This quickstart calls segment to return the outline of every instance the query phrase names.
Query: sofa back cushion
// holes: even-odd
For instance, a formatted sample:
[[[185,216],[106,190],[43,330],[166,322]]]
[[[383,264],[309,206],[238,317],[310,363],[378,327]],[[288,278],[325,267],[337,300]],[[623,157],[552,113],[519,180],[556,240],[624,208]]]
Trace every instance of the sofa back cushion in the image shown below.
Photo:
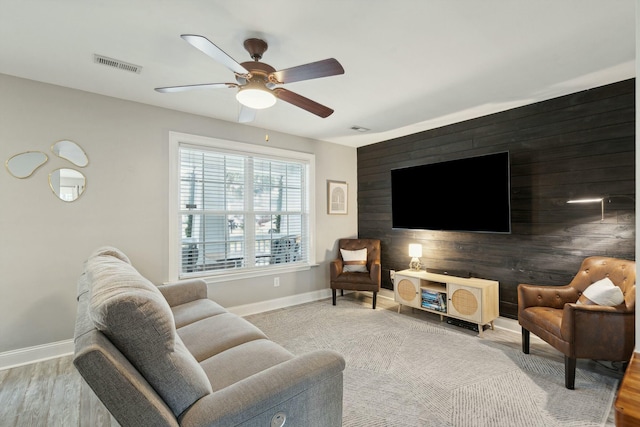
[[[85,266],[85,270],[90,288],[90,316],[97,329],[103,332],[140,372],[163,399],[177,417],[197,400],[213,391],[204,371],[187,349],[177,334],[173,317],[170,307],[156,286],[140,275],[134,267],[116,252],[100,249],[89,258]]]

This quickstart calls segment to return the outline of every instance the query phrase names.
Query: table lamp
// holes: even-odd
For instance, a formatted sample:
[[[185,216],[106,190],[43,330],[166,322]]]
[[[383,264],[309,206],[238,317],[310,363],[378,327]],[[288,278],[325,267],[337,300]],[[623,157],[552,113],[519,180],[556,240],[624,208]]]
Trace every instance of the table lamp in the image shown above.
[[[409,244],[409,254],[412,258],[409,266],[411,270],[417,271],[421,269],[421,264],[419,258],[422,257],[422,244]]]

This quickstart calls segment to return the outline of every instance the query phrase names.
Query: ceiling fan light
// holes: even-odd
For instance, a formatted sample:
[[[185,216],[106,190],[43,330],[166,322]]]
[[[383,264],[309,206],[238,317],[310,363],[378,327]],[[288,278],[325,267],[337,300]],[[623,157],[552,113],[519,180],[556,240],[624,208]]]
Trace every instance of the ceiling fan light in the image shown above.
[[[276,101],[276,97],[269,91],[263,89],[247,88],[240,88],[236,95],[238,101],[245,106],[254,109],[263,109],[268,108],[274,105]]]

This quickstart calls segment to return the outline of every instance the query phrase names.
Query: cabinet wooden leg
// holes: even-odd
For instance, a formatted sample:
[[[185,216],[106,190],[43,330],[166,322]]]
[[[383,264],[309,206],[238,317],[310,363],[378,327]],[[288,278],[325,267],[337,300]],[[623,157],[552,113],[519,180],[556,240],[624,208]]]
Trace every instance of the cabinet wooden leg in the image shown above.
[[[482,324],[478,324],[478,328],[479,334],[477,335],[481,338],[485,337],[484,336],[483,329],[484,329]]]

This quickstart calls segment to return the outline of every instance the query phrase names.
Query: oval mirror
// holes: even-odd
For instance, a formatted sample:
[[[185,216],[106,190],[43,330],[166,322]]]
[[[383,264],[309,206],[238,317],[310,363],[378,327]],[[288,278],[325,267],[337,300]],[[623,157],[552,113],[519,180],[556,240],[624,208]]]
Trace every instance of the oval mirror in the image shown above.
[[[84,193],[86,186],[86,178],[82,173],[73,169],[61,168],[53,171],[49,174],[49,183],[51,189],[57,197],[66,202],[71,202],[76,200]]]
[[[6,161],[5,166],[10,174],[17,178],[26,178],[33,174],[37,169],[48,161],[48,157],[45,153],[39,152],[25,152],[13,156]]]
[[[67,160],[79,167],[84,167],[88,165],[88,158],[85,152],[79,145],[72,141],[68,140],[62,140],[55,143],[51,146],[51,151],[57,156]]]

